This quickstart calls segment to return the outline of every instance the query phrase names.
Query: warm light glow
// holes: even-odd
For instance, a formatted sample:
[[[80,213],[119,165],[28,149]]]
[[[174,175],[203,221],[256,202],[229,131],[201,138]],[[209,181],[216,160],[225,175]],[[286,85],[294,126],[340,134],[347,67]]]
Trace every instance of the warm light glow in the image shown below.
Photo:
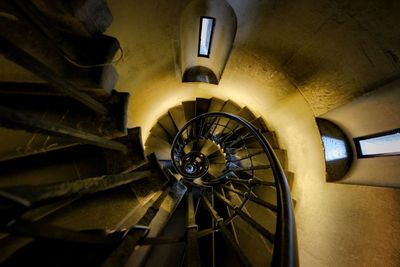
[[[282,100],[282,97],[290,95],[292,96],[297,95],[296,89],[286,80],[284,75],[280,75],[272,66],[255,62],[255,57],[238,49],[231,57],[230,62],[234,64],[240,57],[240,63],[246,66],[252,65],[252,68],[246,68],[238,70],[234,69],[228,69],[224,74],[224,79],[222,79],[218,86],[205,83],[182,83],[172,75],[168,73],[164,75],[153,76],[140,83],[132,81],[127,87],[132,88],[136,88],[133,92],[133,96],[130,100],[129,111],[129,127],[141,126],[143,142],[145,143],[149,134],[150,129],[157,121],[157,119],[166,113],[168,109],[185,101],[193,100],[197,97],[206,98],[216,97],[222,99],[230,99],[239,105],[249,107],[256,116],[263,116],[266,121],[270,120],[270,115],[272,111],[276,110],[278,101]],[[273,77],[269,79],[265,79],[265,77]],[[292,107],[296,109],[299,107]]]

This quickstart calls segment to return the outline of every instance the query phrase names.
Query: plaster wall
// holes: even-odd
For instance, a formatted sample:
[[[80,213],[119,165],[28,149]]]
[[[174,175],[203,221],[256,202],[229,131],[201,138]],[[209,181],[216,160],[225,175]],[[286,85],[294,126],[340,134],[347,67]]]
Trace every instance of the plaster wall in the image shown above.
[[[246,105],[257,114],[265,118],[270,129],[276,131],[281,147],[287,150],[289,163],[289,170],[295,173],[293,196],[297,200],[296,215],[299,244],[300,266],[396,266],[400,264],[399,250],[400,244],[400,190],[391,189],[325,183],[324,155],[320,137],[312,110],[299,91],[291,85],[282,74],[272,68],[266,67],[268,63],[260,60],[257,56],[243,49],[236,49],[231,56],[219,86],[198,83],[182,84],[172,73],[153,77],[135,87],[129,108],[129,121],[132,126],[142,126],[144,139],[148,136],[148,132],[157,119],[171,107],[187,100],[192,100],[196,97],[215,97],[232,100],[241,105]]]
[[[354,143],[352,139],[354,138],[387,131],[398,128],[400,124],[400,81],[396,81],[374,91],[329,112],[323,115],[323,117],[333,122],[343,129],[349,139],[354,151],[355,151]],[[355,152],[352,167],[341,182],[353,184],[362,184],[380,186],[387,186],[400,187],[400,164],[400,156],[381,157],[369,158],[358,158]]]
[[[233,50],[219,85],[181,83],[176,64],[177,22],[180,12],[188,1],[137,1],[128,5],[126,1],[112,0],[110,6],[115,19],[108,32],[119,39],[125,52],[125,60],[117,64],[120,77],[118,90],[130,92],[129,126],[142,126],[144,142],[147,137],[151,126],[171,107],[196,97],[215,97],[232,100],[243,106],[248,106],[254,113],[265,117],[269,128],[276,131],[281,146],[288,151],[289,170],[295,172],[294,196],[297,200],[296,214],[301,266],[400,266],[400,191],[395,189],[380,188],[326,183],[322,144],[313,114],[323,114],[398,74],[397,63],[383,51],[390,51],[396,54],[398,49],[393,48],[394,40],[390,25],[397,25],[399,6],[392,1],[389,9],[386,1],[373,1],[366,5],[364,1],[283,1],[229,1],[238,16],[238,31]],[[371,30],[363,31],[366,27]]]
[[[400,262],[400,190],[396,189],[325,183],[325,176],[324,157],[318,129],[311,109],[300,94],[292,94],[268,111],[266,117],[270,123],[270,127],[278,132],[280,146],[287,150],[288,156],[288,166],[290,170],[295,172],[293,195],[297,202],[295,210],[299,247],[300,265],[306,266],[398,266]]]
[[[398,54],[398,32],[392,30],[394,25],[399,25],[399,1],[370,1],[368,5],[363,1],[281,1],[233,0],[229,1],[238,15],[238,38],[219,86],[204,84],[182,84],[176,70],[176,35],[180,12],[189,1],[132,1],[110,0],[109,4],[115,19],[107,34],[118,37],[124,50],[124,60],[116,64],[120,77],[118,90],[130,92],[129,127],[141,126],[145,140],[151,127],[161,115],[173,106],[196,97],[215,97],[232,100],[241,105],[246,105],[255,113],[264,117],[270,129],[276,131],[280,145],[287,150],[290,170],[295,173],[293,195],[297,200],[296,215],[301,266],[400,266],[400,193],[399,189],[368,187],[339,184],[326,184],[322,146],[313,114],[322,114],[388,80],[399,75]],[[14,66],[1,72],[6,81],[41,81],[19,67]],[[74,173],[73,169],[68,166],[68,172]]]
[[[202,0],[191,2],[184,10],[182,13],[180,23],[180,54],[182,75],[186,69],[196,66],[203,66],[212,70],[219,79],[222,74],[227,59],[229,55],[236,32],[236,16],[231,6],[224,1],[207,1]],[[199,42],[199,22],[201,16],[206,16],[215,18],[215,24],[211,38],[210,55],[209,57],[198,57],[197,55]]]

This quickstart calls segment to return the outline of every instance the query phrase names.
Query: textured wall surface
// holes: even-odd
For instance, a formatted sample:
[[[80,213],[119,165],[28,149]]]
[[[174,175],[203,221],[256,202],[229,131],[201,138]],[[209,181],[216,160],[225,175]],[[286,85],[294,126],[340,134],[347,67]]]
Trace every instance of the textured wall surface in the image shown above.
[[[277,130],[280,145],[287,150],[290,170],[295,172],[293,196],[297,199],[297,204],[295,209],[301,266],[383,266],[400,266],[400,189],[394,189],[329,183],[325,182],[323,152],[318,130],[311,110],[300,94],[296,94],[280,102],[278,106],[269,112],[267,118],[272,128]]]
[[[400,82],[397,81],[376,90],[338,108],[326,113],[323,117],[328,119],[340,126],[346,133],[354,148],[353,138],[384,132],[399,128],[400,122]],[[381,186],[393,186],[399,188],[400,184],[399,173],[400,175],[400,156],[365,158],[358,159],[355,153],[353,164],[349,172],[342,181],[344,183],[363,184]]]
[[[118,38],[124,51],[124,58],[116,64],[120,77],[117,89],[132,93],[129,109],[129,126],[142,126],[144,140],[155,120],[171,107],[183,101],[199,97],[216,97],[224,99],[231,99],[239,104],[248,106],[255,114],[263,116],[271,129],[276,131],[281,146],[288,151],[289,169],[295,173],[293,196],[297,199],[296,214],[299,244],[300,262],[302,266],[400,266],[400,190],[393,189],[326,183],[322,146],[314,116],[324,114],[370,91],[396,80],[400,77],[399,57],[400,53],[400,1],[390,0],[375,1],[355,0],[286,1],[268,0],[228,0],[236,12],[238,20],[237,36],[231,56],[218,86],[206,84],[182,84],[178,64],[178,38],[180,13],[190,0],[163,0],[108,0],[115,20],[107,33]],[[0,78],[4,81],[20,81],[41,82],[34,75],[0,57]],[[70,178],[72,174],[79,176],[74,168],[61,166],[65,170],[64,177],[60,176],[60,180]],[[30,173],[31,176],[39,176],[47,180],[43,173],[50,175],[54,171],[45,169],[42,173]],[[122,203],[120,209],[136,204],[129,200]],[[9,175],[4,184],[11,185],[15,176]],[[79,219],[85,212],[83,208],[77,217],[70,216],[71,221]],[[96,205],[100,208],[108,205],[105,201]],[[115,192],[116,197],[124,197],[120,192]]]
[[[303,94],[309,103],[315,115],[321,115],[363,94],[400,78],[399,47],[400,1],[391,0],[374,1],[354,0],[323,0],[319,1],[303,0],[298,1],[254,0],[228,0],[237,14],[238,27],[234,50],[245,50],[254,55],[255,59],[246,66],[231,64],[226,68],[250,68],[262,62],[264,68],[270,68],[284,74],[293,86]],[[115,20],[107,32],[119,38],[124,52],[124,60],[116,64],[120,75],[118,89],[132,92],[138,89],[137,85],[154,77],[167,75],[173,78],[179,75],[178,53],[180,13],[189,1],[173,0],[168,1],[150,0],[146,1],[132,0],[110,0],[109,4]],[[8,64],[9,68],[3,68],[0,74],[3,81],[25,81],[40,82],[41,80],[19,67],[0,57],[0,65]],[[169,71],[176,69],[174,73]]]
[[[340,1],[334,0],[310,1],[312,0],[288,1],[229,0],[237,15],[238,27],[234,50],[245,50],[254,55],[254,59],[246,65],[238,65],[240,61],[228,65],[226,71],[230,68],[247,69],[261,63],[264,69],[274,70],[284,74],[296,89],[300,90],[308,101],[315,115],[320,115],[365,93],[400,77],[399,58],[400,53],[399,40],[400,2],[391,0],[377,1],[349,0]],[[179,29],[179,14],[189,1],[160,1],[154,0],[144,1],[109,0],[115,21],[109,29],[109,33],[118,37],[125,52],[125,60],[117,65],[120,76],[119,89],[132,92],[138,88],[137,84],[155,76],[166,75],[173,79],[175,74],[168,72],[175,67]],[[228,79],[223,74],[222,79]],[[277,85],[276,90],[282,89]]]
[[[158,117],[171,107],[185,100],[197,97],[215,97],[231,99],[241,105],[246,105],[254,112],[264,117],[272,129],[276,130],[280,143],[288,151],[289,169],[295,173],[294,196],[298,201],[296,210],[301,266],[400,266],[400,190],[325,183],[322,146],[313,115],[323,114],[369,91],[398,78],[400,71],[398,63],[399,48],[400,1],[329,0],[315,1],[287,1],[229,0],[238,16],[238,30],[234,48],[219,85],[197,84],[181,84],[177,64],[177,50],[179,13],[188,1],[135,1],[109,0],[115,20],[109,30],[110,34],[118,37],[125,52],[125,59],[117,64],[120,76],[118,89],[132,93],[129,111],[130,125],[142,126],[144,139]]]

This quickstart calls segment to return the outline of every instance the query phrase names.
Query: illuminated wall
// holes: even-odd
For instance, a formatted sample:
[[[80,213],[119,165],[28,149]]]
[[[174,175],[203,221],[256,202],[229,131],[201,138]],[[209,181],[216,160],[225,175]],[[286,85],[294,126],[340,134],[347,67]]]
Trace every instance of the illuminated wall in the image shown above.
[[[330,184],[325,183],[325,172],[323,148],[313,112],[304,98],[286,79],[284,75],[257,62],[257,57],[244,50],[235,49],[219,86],[204,84],[182,84],[173,73],[153,77],[147,81],[142,83],[134,90],[129,112],[131,126],[142,126],[144,139],[148,136],[148,132],[157,119],[171,107],[187,100],[192,100],[196,97],[215,97],[232,100],[241,105],[246,105],[256,114],[264,117],[270,129],[276,131],[280,146],[288,151],[288,169],[295,173],[293,196],[298,202],[295,210],[299,243],[300,262],[302,266],[361,266],[366,263],[375,266],[389,266],[394,263],[400,263],[400,256],[397,252],[400,245],[400,191],[391,189]],[[382,226],[386,227],[384,231],[378,230]]]
[[[359,95],[366,87],[385,73],[392,74],[393,66],[381,52],[370,55],[376,63],[372,66],[360,48],[360,42],[375,50],[376,42],[366,43],[366,32],[356,33],[357,24],[330,1],[309,2],[305,1],[285,2],[229,0],[238,17],[238,32],[233,50],[219,85],[181,83],[177,53],[179,13],[189,1],[136,1],[134,5],[128,5],[121,1],[110,1],[115,20],[110,29],[110,34],[117,36],[126,52],[125,61],[116,65],[120,75],[118,90],[130,92],[129,121],[130,126],[141,126],[145,140],[152,125],[171,107],[196,97],[214,97],[233,100],[239,104],[248,106],[255,114],[263,116],[271,130],[275,130],[281,147],[287,150],[289,170],[295,173],[293,196],[297,199],[296,214],[301,266],[400,266],[400,190],[325,183],[324,157],[321,141],[314,115],[321,114]],[[379,0],[371,4],[375,13],[387,12]],[[391,24],[389,16],[382,16],[384,26]],[[349,4],[362,6],[363,1],[350,1]],[[393,42],[385,39],[384,44]],[[339,26],[337,20],[343,22]]]

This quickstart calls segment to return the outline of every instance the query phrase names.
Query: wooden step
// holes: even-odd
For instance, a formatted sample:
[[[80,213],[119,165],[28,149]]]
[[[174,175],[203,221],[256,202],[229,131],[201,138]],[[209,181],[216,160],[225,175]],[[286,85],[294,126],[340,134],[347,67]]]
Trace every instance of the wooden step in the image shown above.
[[[140,243],[143,239],[144,234],[147,232],[147,229],[143,229],[139,231],[133,231],[129,232],[127,238],[124,239],[115,249],[108,257],[107,260],[101,265],[104,267],[125,266],[129,260],[132,252]],[[169,191],[169,188],[165,188],[160,194],[158,194],[152,198],[152,204],[145,207],[145,212],[135,224],[145,226],[149,226],[151,222],[155,217],[160,209],[161,211],[161,206],[168,195]]]
[[[244,145],[240,142],[238,143],[234,146],[228,148],[224,148],[225,153],[231,154],[232,155],[236,155],[234,154],[239,153],[235,156],[239,159],[239,158],[243,158],[248,156],[248,152],[250,154],[256,153],[261,151],[262,149],[258,141],[254,138],[246,140],[247,153],[246,150],[240,150],[240,148]],[[287,167],[287,159],[286,150],[274,148],[274,151],[279,161],[284,169],[288,168]]]
[[[74,138],[77,142],[94,145],[100,147],[104,148],[113,149],[123,152],[127,152],[127,147],[119,143],[97,135],[91,133],[85,132],[75,128],[63,125],[59,123],[52,123],[47,121],[41,120],[41,118],[37,116],[34,117],[29,115],[22,112],[16,111],[12,109],[4,107],[0,107],[0,119],[2,127],[21,129],[28,131],[33,133],[38,131],[42,132],[46,134],[53,135],[65,136],[70,138]]]

